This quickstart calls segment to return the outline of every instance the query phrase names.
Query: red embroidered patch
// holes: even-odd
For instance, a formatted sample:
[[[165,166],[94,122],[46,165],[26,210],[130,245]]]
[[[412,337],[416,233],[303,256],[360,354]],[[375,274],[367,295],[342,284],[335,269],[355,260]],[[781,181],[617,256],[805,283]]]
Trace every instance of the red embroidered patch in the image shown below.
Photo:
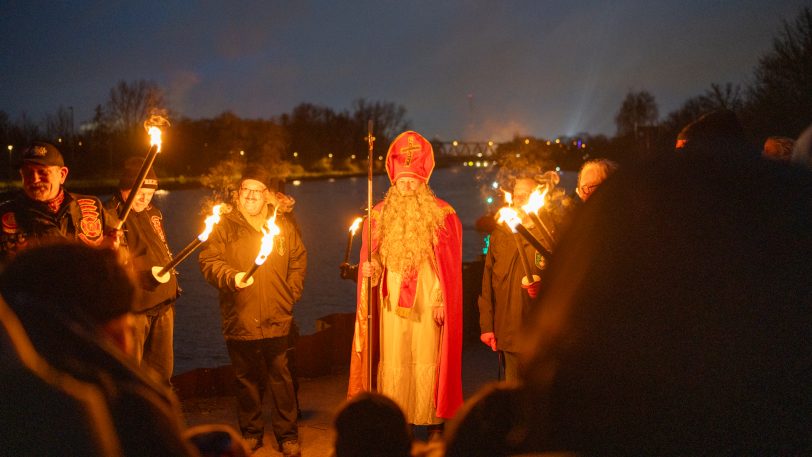
[[[15,216],[13,212],[6,212],[2,217],[2,229],[4,233],[8,233],[10,234],[17,233],[18,229],[18,225],[17,225]]]
[[[103,234],[101,221],[99,219],[99,209],[96,200],[82,198],[77,200],[80,210],[81,218],[79,230],[82,232],[77,235],[82,241],[88,244],[95,245],[100,244],[102,235]]]
[[[158,215],[153,215],[150,219],[153,229],[160,238],[165,244],[166,241],[165,236],[161,224],[161,219]]]

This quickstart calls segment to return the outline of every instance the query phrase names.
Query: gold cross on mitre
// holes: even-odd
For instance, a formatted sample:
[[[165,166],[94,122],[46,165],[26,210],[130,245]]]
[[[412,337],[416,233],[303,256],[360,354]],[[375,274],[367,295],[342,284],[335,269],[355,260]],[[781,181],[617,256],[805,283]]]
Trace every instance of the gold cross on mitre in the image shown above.
[[[400,149],[400,153],[403,154],[405,153],[407,155],[406,160],[404,165],[408,167],[412,161],[413,153],[421,150],[421,146],[416,142],[415,138],[409,136],[408,141],[408,146],[404,146],[404,147]]]

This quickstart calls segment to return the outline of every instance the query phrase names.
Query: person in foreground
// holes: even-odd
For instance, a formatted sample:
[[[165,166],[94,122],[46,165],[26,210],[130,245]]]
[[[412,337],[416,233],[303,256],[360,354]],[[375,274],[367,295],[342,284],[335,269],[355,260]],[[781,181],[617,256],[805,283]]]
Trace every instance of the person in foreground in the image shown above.
[[[372,209],[371,258],[367,255],[370,237],[364,224],[358,285],[356,327],[352,349],[348,398],[366,390],[376,390],[392,398],[404,411],[408,424],[428,426],[429,438],[441,435],[444,420],[452,417],[462,402],[461,370],[462,320],[461,248],[462,238],[459,218],[449,204],[435,197],[428,184],[434,165],[432,144],[416,132],[408,131],[399,135],[390,145],[386,158],[386,169],[392,184],[384,200]],[[367,297],[373,313],[372,387],[368,380],[367,313]],[[371,296],[366,295],[368,282],[371,287]]]
[[[293,307],[302,294],[307,262],[307,253],[298,232],[289,216],[279,211],[279,196],[274,197],[269,189],[270,175],[263,167],[251,165],[243,172],[234,210],[222,216],[199,255],[200,268],[207,281],[219,290],[223,334],[235,374],[238,417],[241,432],[253,451],[262,447],[265,423],[262,409],[265,392],[269,388],[271,396],[271,423],[276,441],[285,456],[298,456],[301,452],[298,433],[296,396],[287,358],[288,340],[293,320]],[[253,264],[260,247],[264,230],[270,230],[268,221],[274,214],[279,233],[274,237],[272,249],[264,264],[258,268],[248,283],[240,280]]]
[[[196,455],[195,451],[183,437],[182,413],[174,394],[166,387],[141,373],[133,358],[132,311],[136,289],[129,274],[119,262],[116,252],[110,249],[90,247],[77,242],[64,242],[57,244],[27,249],[17,254],[0,277],[0,293],[20,319],[35,348],[51,366],[100,389],[108,405],[123,453],[127,456],[175,456]]]
[[[812,286],[807,269],[812,245],[809,215],[812,211],[812,174],[805,168],[754,158],[730,162],[731,150],[714,157],[709,148],[702,154],[679,154],[636,169],[620,170],[579,212],[550,265],[540,307],[532,317],[523,352],[526,363],[521,388],[490,387],[465,407],[449,433],[448,455],[510,455],[530,452],[569,451],[583,455],[805,455],[812,453],[812,347],[807,342],[812,322]]]

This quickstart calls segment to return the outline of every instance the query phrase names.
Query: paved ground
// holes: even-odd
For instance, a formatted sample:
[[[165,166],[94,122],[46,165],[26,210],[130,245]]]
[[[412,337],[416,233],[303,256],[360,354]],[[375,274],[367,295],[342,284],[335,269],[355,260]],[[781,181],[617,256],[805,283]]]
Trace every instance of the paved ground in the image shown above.
[[[304,456],[329,456],[332,450],[333,434],[331,427],[332,418],[345,400],[348,374],[344,372],[312,379],[300,379],[299,399],[303,417],[299,422],[300,439]],[[482,344],[467,343],[463,351],[463,386],[465,398],[469,397],[485,384],[497,378],[497,356]],[[183,401],[183,409],[188,425],[212,423],[228,424],[237,427],[235,398],[229,397],[194,398]],[[266,429],[265,446],[253,454],[258,457],[268,457],[282,455],[275,447],[275,440]],[[416,437],[425,439],[424,431],[416,430]]]

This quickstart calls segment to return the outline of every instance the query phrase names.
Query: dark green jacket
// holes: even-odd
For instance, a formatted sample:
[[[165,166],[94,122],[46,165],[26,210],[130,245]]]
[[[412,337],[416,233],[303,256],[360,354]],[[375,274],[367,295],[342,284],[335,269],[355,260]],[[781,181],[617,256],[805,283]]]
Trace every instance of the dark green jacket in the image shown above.
[[[510,352],[519,350],[519,341],[524,319],[531,305],[531,299],[521,286],[524,271],[512,233],[501,223],[491,234],[489,248],[484,267],[481,292],[478,302],[481,333],[495,332],[498,350]],[[526,241],[522,240],[522,245],[532,270],[532,274],[542,276],[540,266],[544,265],[542,258]]]
[[[223,216],[200,252],[199,261],[202,273],[208,282],[219,289],[223,336],[230,340],[254,340],[285,336],[290,332],[294,304],[301,297],[307,264],[307,254],[298,231],[290,219],[282,214],[277,216],[276,223],[281,232],[275,237],[273,250],[263,265],[258,268],[253,276],[254,282],[251,286],[238,290],[235,285],[236,274],[250,270],[259,251],[262,235],[235,209]],[[269,206],[269,215],[274,211]]]

